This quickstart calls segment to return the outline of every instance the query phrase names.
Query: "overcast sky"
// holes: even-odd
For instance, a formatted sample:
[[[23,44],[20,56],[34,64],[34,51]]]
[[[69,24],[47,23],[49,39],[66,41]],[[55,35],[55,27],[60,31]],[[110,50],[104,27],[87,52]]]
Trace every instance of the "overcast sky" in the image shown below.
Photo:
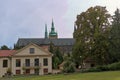
[[[0,0],[0,46],[4,45],[4,44],[12,47],[14,43],[16,43],[19,37],[20,38],[42,38],[44,37],[44,33],[45,23],[47,24],[49,33],[51,25],[52,18],[53,18],[56,30],[58,33],[59,38],[72,38],[74,22],[76,19],[77,14],[79,14],[84,11],[86,11],[89,7],[98,5],[105,6],[106,6],[110,14],[113,14],[116,9],[116,8],[120,8],[120,0]]]

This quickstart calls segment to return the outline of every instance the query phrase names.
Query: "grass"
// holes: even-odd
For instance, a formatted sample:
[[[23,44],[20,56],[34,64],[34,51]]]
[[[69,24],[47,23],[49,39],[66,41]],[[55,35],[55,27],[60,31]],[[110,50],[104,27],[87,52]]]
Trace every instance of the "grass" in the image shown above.
[[[87,73],[77,73],[69,74],[63,75],[65,74],[52,75],[38,76],[26,76],[22,77],[21,75],[21,77],[17,77],[5,78],[1,78],[0,80],[120,80],[120,71],[109,71],[107,72],[101,72]]]

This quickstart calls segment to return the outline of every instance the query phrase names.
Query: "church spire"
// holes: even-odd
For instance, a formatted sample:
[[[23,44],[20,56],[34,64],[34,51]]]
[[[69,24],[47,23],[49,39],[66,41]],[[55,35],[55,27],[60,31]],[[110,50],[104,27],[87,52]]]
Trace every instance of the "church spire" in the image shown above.
[[[54,32],[55,31],[53,19],[52,20],[51,31]]]
[[[47,26],[47,24],[45,24],[45,39],[48,38]]]
[[[74,33],[76,30],[76,24],[74,22]]]
[[[53,20],[52,18],[51,30],[49,34],[49,38],[52,39],[56,39],[58,36],[56,31],[55,33],[55,29]]]

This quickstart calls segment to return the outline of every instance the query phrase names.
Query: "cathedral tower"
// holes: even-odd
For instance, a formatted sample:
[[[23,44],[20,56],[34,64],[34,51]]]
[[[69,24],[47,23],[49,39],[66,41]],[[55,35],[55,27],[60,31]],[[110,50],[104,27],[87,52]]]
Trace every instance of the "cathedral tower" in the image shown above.
[[[51,30],[49,34],[49,38],[52,39],[57,39],[58,37],[57,32],[55,32],[54,23],[52,19]]]
[[[45,39],[49,38],[48,37],[47,26],[47,24],[45,24]]]

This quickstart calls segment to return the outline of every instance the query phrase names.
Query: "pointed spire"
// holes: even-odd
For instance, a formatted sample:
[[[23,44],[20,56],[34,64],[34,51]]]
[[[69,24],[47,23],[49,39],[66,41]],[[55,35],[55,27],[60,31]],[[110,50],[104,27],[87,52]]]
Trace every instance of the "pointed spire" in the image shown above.
[[[76,24],[74,22],[74,33],[76,30]]]
[[[48,38],[47,26],[47,24],[45,24],[45,39]]]
[[[54,28],[54,23],[52,18],[52,28]]]
[[[51,31],[51,32],[55,32],[54,23],[52,18],[52,20]]]
[[[45,24],[45,32],[47,32],[47,24]]]
[[[52,38],[54,39],[58,37],[57,35],[58,35],[56,31],[55,33],[55,29],[53,20],[52,18],[51,30],[49,34],[49,38],[53,39]]]

